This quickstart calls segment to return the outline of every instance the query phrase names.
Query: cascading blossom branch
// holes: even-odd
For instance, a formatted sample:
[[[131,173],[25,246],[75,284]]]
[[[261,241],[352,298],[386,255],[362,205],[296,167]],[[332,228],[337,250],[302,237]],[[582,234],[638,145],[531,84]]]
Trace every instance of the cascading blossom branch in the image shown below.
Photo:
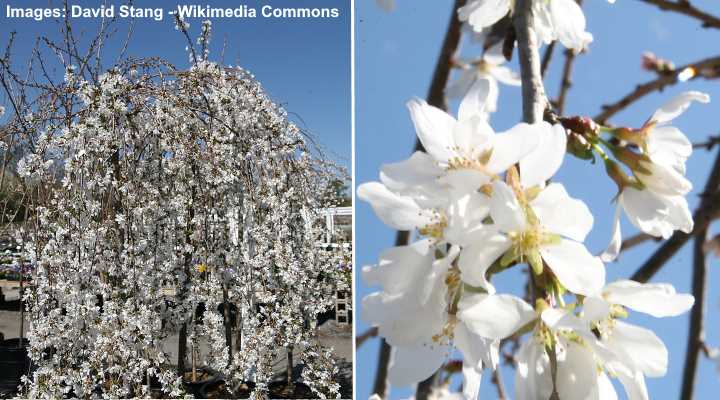
[[[362,315],[394,347],[389,368],[390,383],[402,386],[417,383],[429,377],[448,361],[455,350],[462,354],[463,397],[477,399],[483,368],[498,368],[500,340],[530,334],[517,355],[517,399],[547,399],[555,389],[562,399],[616,399],[609,377],[620,378],[631,400],[648,398],[643,376],[664,376],[668,353],[654,333],[620,321],[628,316],[626,308],[661,316],[676,316],[693,306],[691,295],[678,295],[670,285],[645,285],[627,280],[605,285],[605,268],[601,259],[590,254],[583,242],[593,226],[593,215],[583,201],[571,197],[560,182],[548,183],[560,167],[567,149],[567,131],[558,123],[519,124],[505,132],[495,133],[487,118],[490,83],[481,77],[461,102],[457,118],[418,99],[407,103],[423,151],[416,152],[407,160],[382,166],[379,181],[359,185],[358,197],[370,203],[379,218],[394,229],[415,231],[420,237],[410,245],[391,248],[382,253],[378,264],[362,268],[365,281],[382,289],[363,298]],[[536,302],[532,305],[516,295],[497,292],[492,280],[516,265],[527,265]],[[550,363],[556,363],[559,373],[553,382]],[[635,339],[648,343],[642,348],[633,345]]]
[[[254,398],[265,397],[276,360],[292,347],[301,353],[296,360],[307,366],[302,378],[319,396],[339,397],[338,386],[333,377],[338,371],[327,350],[318,343],[312,321],[334,302],[335,282],[339,279],[337,266],[348,263],[347,255],[315,246],[321,233],[314,224],[315,211],[322,207],[319,193],[337,177],[323,160],[315,157],[299,129],[289,121],[285,111],[269,99],[259,82],[248,72],[238,67],[225,67],[200,57],[184,72],[157,60],[135,61],[132,68],[115,67],[93,82],[69,69],[61,88],[73,100],[69,118],[54,104],[39,104],[52,114],[31,152],[24,156],[19,175],[28,185],[39,181],[54,188],[47,198],[39,198],[32,224],[19,232],[26,257],[38,265],[33,288],[24,294],[30,313],[29,352],[36,368],[25,380],[22,398],[98,398],[150,398],[160,389],[163,397],[185,397],[181,374],[185,372],[167,352],[166,342],[176,327],[189,352],[204,341],[210,345],[205,365],[221,375],[230,388],[252,380],[255,384]],[[242,337],[231,335],[231,321],[222,310],[228,310],[236,306]],[[195,311],[202,305],[206,310],[201,320]],[[208,23],[203,29],[202,46],[209,32]],[[48,168],[58,164],[61,174]]]

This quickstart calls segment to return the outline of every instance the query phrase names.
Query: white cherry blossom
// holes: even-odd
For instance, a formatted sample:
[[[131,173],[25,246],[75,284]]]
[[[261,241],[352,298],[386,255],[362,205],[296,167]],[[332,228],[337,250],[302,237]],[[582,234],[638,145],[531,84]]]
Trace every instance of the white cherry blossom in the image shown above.
[[[693,219],[685,197],[692,189],[692,183],[685,178],[685,163],[692,151],[692,145],[685,135],[677,128],[668,124],[675,118],[683,113],[693,101],[708,103],[710,99],[707,94],[692,91],[680,94],[658,109],[646,123],[638,130],[620,130],[616,136],[638,147],[640,153],[634,153],[625,149],[620,154],[630,166],[637,181],[638,185],[622,187],[618,197],[611,243],[602,256],[604,261],[610,261],[616,258],[619,253],[622,241],[620,222],[620,210],[623,210],[632,224],[642,231],[656,237],[669,238],[676,229],[688,233],[694,228]]]
[[[496,111],[499,94],[499,87],[498,82],[511,86],[520,86],[521,82],[518,74],[508,67],[503,65],[507,61],[502,53],[503,43],[499,43],[484,52],[482,58],[476,62],[459,62],[461,70],[456,80],[446,88],[446,93],[449,97],[458,98],[465,96],[475,83],[481,79],[487,79],[489,84],[486,105],[486,110],[491,113]]]
[[[650,330],[633,325],[620,320],[628,316],[626,308],[659,317],[676,316],[688,311],[694,303],[693,296],[686,294],[677,294],[670,284],[643,284],[628,280],[620,280],[607,285],[596,295],[585,298],[582,304],[582,312],[577,316],[565,310],[557,309],[547,309],[542,314],[543,324],[553,331],[582,347],[585,354],[584,358],[591,360],[585,367],[573,366],[572,370],[579,371],[583,368],[593,370],[592,366],[599,365],[602,369],[596,380],[589,380],[587,384],[588,390],[568,384],[575,395],[567,398],[608,399],[616,399],[617,395],[611,385],[607,385],[605,373],[618,378],[624,387],[629,400],[645,400],[649,399],[644,377],[662,377],[667,371],[668,358],[667,349],[660,339]],[[558,391],[563,390],[563,384],[558,380]],[[562,363],[559,358],[558,369],[559,378]],[[592,395],[585,398],[586,391]]]
[[[407,193],[407,188],[421,189],[435,192],[449,185],[453,190],[467,192],[475,190],[494,179],[533,150],[537,145],[541,134],[539,125],[518,124],[506,132],[496,134],[487,121],[487,102],[490,85],[488,79],[480,79],[473,86],[464,98],[460,105],[457,119],[419,99],[411,100],[408,105],[418,138],[422,144],[425,152],[417,152],[410,158],[401,162],[383,166],[380,177],[388,187],[401,193]]]

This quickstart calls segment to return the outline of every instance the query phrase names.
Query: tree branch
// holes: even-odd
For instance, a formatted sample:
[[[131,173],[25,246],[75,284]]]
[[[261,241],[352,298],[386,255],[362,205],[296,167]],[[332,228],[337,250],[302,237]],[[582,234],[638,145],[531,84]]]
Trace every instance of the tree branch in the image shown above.
[[[457,10],[466,4],[466,0],[455,0],[448,26],[443,42],[440,54],[437,61],[427,97],[428,104],[447,110],[447,102],[444,91],[447,85],[452,67],[452,61],[458,49],[462,32],[462,25],[457,16]],[[383,338],[381,342],[378,359],[378,365],[373,388],[373,392],[383,398],[388,398],[388,386],[387,377],[391,348]],[[398,231],[396,235],[395,246],[401,246],[409,244],[410,232],[406,231]],[[422,145],[419,140],[415,141],[414,151],[423,150]],[[418,384],[418,393],[422,388]],[[420,400],[422,398],[415,396]]]
[[[668,73],[660,75],[655,79],[639,85],[631,92],[616,102],[611,104],[602,106],[603,111],[593,118],[599,124],[604,125],[610,117],[614,115],[641,98],[655,91],[660,91],[667,86],[672,85],[678,82],[678,75],[688,68],[698,71],[709,68],[720,68],[720,56],[711,58],[688,64]],[[692,79],[703,76],[702,74],[696,74]]]
[[[572,85],[572,77],[573,65],[576,55],[572,50],[568,49],[565,52],[565,62],[564,64],[560,90],[556,101],[555,102],[555,106],[559,115],[563,115],[567,96],[567,94]]]
[[[685,363],[681,393],[681,400],[692,400],[696,379],[696,374],[700,353],[703,349],[704,339],[704,330],[705,304],[707,288],[707,265],[706,254],[704,250],[704,245],[708,236],[708,226],[698,232],[694,239],[693,270],[693,276],[692,291],[695,298],[695,303],[692,309],[690,319]]]
[[[368,329],[363,333],[355,337],[355,345],[356,349],[360,347],[366,341],[371,338],[379,336],[378,335],[379,331],[377,327],[372,327]]]
[[[694,228],[692,232],[688,234],[677,230],[632,276],[631,279],[640,282],[646,282],[652,278],[661,268],[664,264],[668,261],[694,236],[705,230],[712,220],[716,218],[720,210],[720,151],[719,151],[708,179],[702,195],[702,199],[693,217],[694,221]]]
[[[523,120],[528,123],[534,123],[542,121],[547,102],[542,81],[541,66],[536,34],[533,29],[532,10],[532,2],[529,0],[517,0],[516,5],[514,24],[517,38],[520,69],[522,84],[523,112]]]
[[[701,22],[703,27],[710,28],[720,29],[720,18],[707,13],[691,5],[687,0],[683,1],[659,0],[638,0],[640,1],[657,6],[664,11],[670,11],[682,14],[698,20]]]
[[[552,41],[546,48],[542,58],[541,65],[541,76],[545,77],[546,76],[546,72],[548,68],[551,61],[554,50],[555,44],[556,46],[557,41]]]
[[[492,383],[496,385],[497,390],[498,400],[507,400],[508,398],[507,394],[499,368],[496,368],[493,372],[492,379]]]

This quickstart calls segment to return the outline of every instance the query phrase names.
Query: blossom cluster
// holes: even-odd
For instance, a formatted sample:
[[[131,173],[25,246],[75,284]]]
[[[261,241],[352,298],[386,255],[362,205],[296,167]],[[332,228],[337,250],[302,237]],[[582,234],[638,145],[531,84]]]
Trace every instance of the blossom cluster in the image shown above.
[[[407,104],[422,148],[405,161],[382,166],[379,181],[360,184],[357,197],[369,202],[379,218],[393,229],[418,232],[419,238],[414,243],[385,250],[376,265],[362,268],[364,281],[382,288],[362,299],[362,318],[376,327],[393,349],[389,370],[390,383],[402,386],[420,382],[435,373],[457,349],[462,355],[463,393],[466,398],[477,398],[483,368],[497,369],[501,340],[525,338],[516,355],[516,399],[548,399],[554,392],[562,399],[617,399],[610,377],[619,379],[630,399],[648,399],[644,378],[665,375],[668,359],[666,347],[652,331],[626,322],[630,310],[658,317],[676,316],[688,310],[695,303],[692,295],[678,294],[669,284],[647,284],[626,280],[606,283],[604,260],[614,259],[620,234],[617,223],[612,245],[602,258],[592,255],[583,243],[592,228],[595,218],[583,201],[571,196],[560,182],[550,182],[570,149],[576,149],[578,141],[604,158],[609,176],[619,185],[618,210],[624,209],[633,224],[648,234],[666,236],[673,231],[693,229],[684,196],[691,188],[684,177],[684,163],[692,150],[684,134],[667,123],[686,109],[692,100],[707,101],[707,95],[688,91],[663,106],[639,129],[598,127],[585,120],[583,124],[522,123],[497,134],[489,123],[488,107],[494,107],[491,81],[480,76],[462,100],[456,118],[420,100],[412,100]],[[517,265],[526,265],[531,278],[525,298],[497,291],[492,280]],[[606,133],[620,144],[602,137]],[[582,132],[576,126],[593,127]]]

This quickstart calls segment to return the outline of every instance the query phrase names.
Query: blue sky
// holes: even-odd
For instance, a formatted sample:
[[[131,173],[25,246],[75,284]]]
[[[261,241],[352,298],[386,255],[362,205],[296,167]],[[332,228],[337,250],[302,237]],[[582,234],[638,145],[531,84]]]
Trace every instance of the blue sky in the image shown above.
[[[404,105],[413,96],[425,97],[452,5],[452,0],[426,2],[398,0],[397,10],[386,14],[371,1],[356,1],[357,70],[356,183],[377,180],[380,164],[402,160],[409,155],[415,139],[412,124]],[[652,79],[654,75],[640,69],[640,56],[645,51],[653,51],[659,56],[671,59],[678,65],[716,55],[720,32],[701,28],[695,20],[662,11],[634,0],[620,0],[613,6],[602,0],[586,0],[585,14],[588,19],[588,29],[595,37],[588,54],[579,57],[575,65],[574,85],[570,92],[566,109],[567,114],[596,115],[602,104],[615,101],[628,92],[637,84]],[[609,241],[613,208],[609,201],[615,194],[615,187],[604,174],[602,167],[567,157],[561,170],[554,180],[564,183],[570,194],[585,201],[595,215],[595,225],[586,243],[592,252],[600,251]],[[663,93],[650,95],[611,119],[612,123],[639,127],[666,99],[684,90],[701,90],[710,94],[714,101],[708,105],[693,105],[676,123],[695,143],[720,132],[720,125],[716,118],[720,102],[720,85],[718,81],[695,81],[666,89]],[[647,378],[651,399],[675,398],[679,395],[687,332],[688,314],[674,318],[656,319],[632,312],[629,322],[653,329],[666,344],[670,353],[668,373],[664,378]],[[374,263],[379,253],[394,242],[394,231],[383,226],[366,203],[358,201],[356,211],[356,262],[358,267]],[[654,277],[654,282],[672,282],[679,291],[690,292],[692,249],[687,246]],[[710,257],[708,316],[706,323],[706,337],[709,345],[720,346],[720,292],[717,284],[719,261]],[[367,342],[357,353],[357,399],[368,398],[372,387],[379,341],[375,339]],[[520,88],[501,87],[498,112],[493,115],[491,121],[497,132],[508,128],[521,119]],[[607,265],[608,281],[630,276],[658,245],[647,243],[622,255],[619,262]],[[714,154],[698,149],[688,163],[688,174],[696,188],[688,197],[692,210],[697,203],[697,193],[703,188]],[[714,388],[720,381],[712,363],[701,359],[696,399],[716,398]],[[557,95],[563,58],[557,50],[545,85],[551,97]],[[519,292],[524,276],[514,272],[502,275],[496,281],[499,290]],[[487,373],[482,380],[481,399],[497,398]],[[693,5],[718,13],[716,0],[695,0]],[[358,274],[357,285],[358,313],[360,298],[374,290],[365,286]],[[513,370],[505,367],[502,371],[505,383],[513,394]],[[413,392],[406,388],[392,388],[392,398],[407,398]],[[464,54],[479,54],[480,49],[465,42],[463,46]],[[628,237],[637,231],[624,220],[623,233]],[[357,318],[359,334],[368,327],[361,318]],[[620,399],[625,396],[621,388],[617,386]]]
[[[267,3],[275,7],[327,7],[340,9],[340,17],[333,19],[274,19],[264,18],[214,19],[211,59],[218,60],[225,40],[227,44],[224,56],[225,63],[241,66],[251,71],[262,84],[273,100],[283,105],[293,120],[317,138],[331,156],[346,167],[350,168],[351,141],[350,0],[276,0],[268,1],[250,0],[231,2],[221,0],[196,2],[185,0],[162,1],[138,0],[133,3],[138,7],[162,7],[169,12],[178,4],[194,4],[229,7],[236,7],[242,4],[258,8]],[[185,39],[174,28],[174,20],[166,14],[160,23],[150,19],[135,19],[134,33],[127,54],[134,57],[163,57],[181,68],[188,65]],[[42,22],[6,18],[4,3],[0,12],[0,37],[3,49],[10,31],[18,31],[15,52],[18,60],[26,60],[35,37],[45,35],[57,40],[59,28],[52,18]],[[127,34],[131,22],[128,18],[116,24],[118,32],[103,51],[108,59],[114,60]],[[75,33],[83,32],[86,39],[97,31],[98,19],[72,19]],[[62,2],[58,0],[23,0],[9,3],[16,7],[61,7]],[[197,37],[202,19],[189,19],[191,36]],[[104,2],[83,0],[69,2],[84,6],[99,5]],[[111,0],[107,4],[116,4],[116,9],[127,1]],[[0,104],[8,106],[4,97],[0,97]]]

